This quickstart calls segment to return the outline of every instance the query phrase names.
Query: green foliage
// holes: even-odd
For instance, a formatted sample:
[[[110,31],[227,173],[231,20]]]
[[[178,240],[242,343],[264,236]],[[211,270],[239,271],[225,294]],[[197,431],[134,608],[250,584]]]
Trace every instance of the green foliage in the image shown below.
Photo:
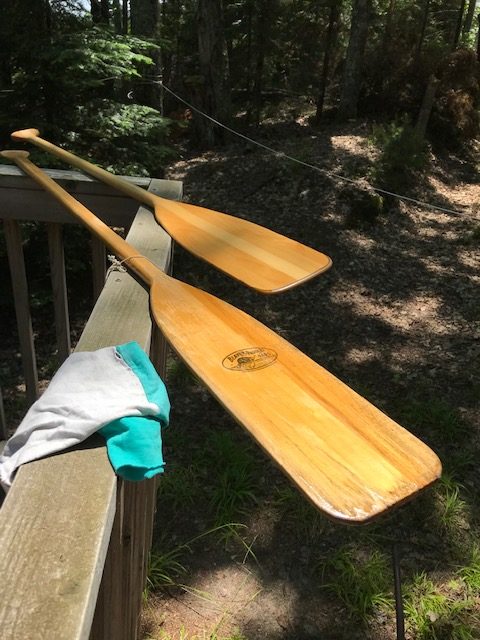
[[[451,583],[447,589],[439,590],[424,572],[416,575],[411,584],[406,586],[404,590],[404,606],[407,625],[413,629],[418,640],[472,640],[477,636],[473,625],[476,621],[474,613],[474,602],[459,591],[459,584]]]
[[[249,449],[238,445],[228,432],[214,432],[208,439],[206,449],[208,450],[211,461],[211,471],[214,475],[215,482],[212,488],[211,504],[216,516],[215,524],[220,525],[231,521],[239,515],[243,513],[248,506],[254,503],[256,499],[255,494],[256,485],[254,473],[255,467],[255,461]]]
[[[459,569],[458,574],[464,582],[468,590],[468,592],[474,596],[480,596],[480,546],[476,544],[472,546],[470,557],[466,565]]]
[[[97,88],[112,80],[123,80],[141,77],[140,69],[142,65],[154,65],[150,53],[159,46],[150,42],[131,36],[116,34],[106,29],[93,26],[87,29],[74,33],[58,34],[49,50],[44,53],[45,61],[50,65],[47,71],[46,77],[50,77],[52,81],[60,82],[63,89],[67,91],[89,88]]]
[[[442,399],[432,397],[423,399],[413,399],[407,402],[404,402],[400,410],[402,423],[415,430],[418,434],[423,434],[434,431],[436,438],[441,438],[444,443],[454,443],[466,433],[467,427],[457,412]]]
[[[231,522],[238,522],[257,501],[258,479],[256,474],[257,464],[250,447],[237,439],[229,432],[211,431],[193,450],[193,454],[183,464],[179,463],[170,469],[168,474],[163,477],[159,488],[158,499],[162,507],[162,513],[178,514],[185,513],[194,506],[201,509],[202,517],[198,524],[202,526],[212,526],[218,530],[224,539],[235,539],[251,554],[238,534],[237,525],[232,526]],[[188,445],[183,442],[181,433],[168,430],[165,436],[165,444],[177,451]],[[175,384],[189,385],[190,393],[195,393],[194,387],[190,383],[194,379],[190,376],[179,381]]]
[[[362,227],[366,225],[374,223],[384,211],[384,198],[365,182],[360,180],[358,186],[348,185],[341,190],[340,197],[341,201],[347,206],[347,222],[350,227]]]
[[[463,524],[468,522],[468,511],[466,502],[461,498],[460,494],[461,486],[445,473],[440,480],[436,487],[436,497],[438,513],[439,518],[442,528],[452,536],[458,535],[464,528]]]
[[[282,515],[282,520],[296,531],[301,544],[315,544],[319,542],[325,531],[327,524],[325,517],[309,502],[305,498],[297,489],[286,483],[284,487],[277,489],[277,494],[274,504]]]
[[[389,561],[386,555],[376,550],[365,553],[350,547],[345,547],[340,549],[329,558],[322,563],[322,574],[330,579],[323,587],[341,599],[350,615],[366,621],[374,609],[391,609],[393,602],[391,591],[391,577],[389,569]]]
[[[94,149],[94,159],[105,168],[128,175],[160,176],[162,172],[162,167],[174,157],[174,151],[162,143],[166,138],[170,121],[162,117],[158,111],[147,106],[135,104],[125,104],[105,99],[97,99],[78,107],[76,115],[77,127],[82,133],[78,138],[84,156],[93,155],[89,149]]]
[[[196,381],[197,380],[192,372],[185,364],[185,363],[176,356],[169,354],[167,361],[167,374],[166,376],[169,384],[176,386],[186,386]]]
[[[185,575],[187,570],[180,560],[185,553],[191,553],[190,547],[186,543],[164,552],[154,551],[151,553],[147,576],[147,585],[149,590],[156,590],[168,587],[177,586],[181,578]]]
[[[158,498],[162,503],[164,510],[167,506],[174,512],[194,505],[199,498],[201,491],[199,484],[199,470],[195,466],[191,465],[186,467],[179,467],[171,470],[163,476],[159,487]]]
[[[371,178],[374,185],[391,191],[396,191],[404,189],[411,185],[416,177],[427,168],[429,159],[428,147],[425,141],[418,137],[413,127],[404,121],[399,123],[395,122],[386,125],[374,127],[372,138],[373,142],[380,149],[380,154],[371,173]]]
[[[3,96],[0,118],[0,135],[6,139],[9,132],[16,128],[35,126],[60,145],[70,140],[69,149],[88,157],[108,168],[128,174],[161,176],[166,162],[173,157],[166,143],[170,121],[162,117],[156,108],[135,102],[136,83],[148,83],[147,70],[154,67],[153,55],[159,49],[159,44],[128,35],[114,33],[106,26],[94,26],[81,15],[70,15],[70,20],[65,21],[56,16],[55,28],[35,34],[31,49],[26,48],[14,53],[5,63],[10,69],[10,88]]]

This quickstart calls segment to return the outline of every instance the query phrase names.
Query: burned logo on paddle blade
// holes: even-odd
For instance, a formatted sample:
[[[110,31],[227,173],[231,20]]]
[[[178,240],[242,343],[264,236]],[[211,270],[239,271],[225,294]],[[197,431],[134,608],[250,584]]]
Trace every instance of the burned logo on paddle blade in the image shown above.
[[[271,349],[260,347],[251,347],[253,348],[240,349],[230,354],[223,359],[222,363],[225,368],[232,370],[245,372],[257,370],[267,367],[273,364],[277,358],[277,353]]]

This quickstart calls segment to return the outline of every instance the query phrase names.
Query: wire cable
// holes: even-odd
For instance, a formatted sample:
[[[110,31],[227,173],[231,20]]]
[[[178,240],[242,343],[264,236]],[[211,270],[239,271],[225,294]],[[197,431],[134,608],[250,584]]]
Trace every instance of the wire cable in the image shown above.
[[[216,125],[243,139],[248,142],[261,148],[271,153],[280,158],[286,159],[316,171],[334,180],[341,180],[350,184],[361,190],[365,191],[365,187],[356,180],[347,177],[333,172],[330,172],[316,165],[303,161],[284,152],[276,150],[235,130],[205,113],[181,97],[164,84],[163,81],[156,81],[162,88],[193,111],[206,118]],[[392,191],[369,185],[372,190],[378,193],[415,204],[421,207],[463,217],[464,212],[428,203],[411,197],[396,193]]]

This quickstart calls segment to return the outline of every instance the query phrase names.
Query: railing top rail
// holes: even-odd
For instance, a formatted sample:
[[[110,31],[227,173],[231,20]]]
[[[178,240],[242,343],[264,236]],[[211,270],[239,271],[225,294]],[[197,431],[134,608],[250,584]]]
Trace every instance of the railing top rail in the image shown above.
[[[32,220],[50,222],[70,223],[74,220],[50,195],[46,193],[30,178],[24,175],[17,167],[8,165],[0,165],[0,219]],[[107,224],[120,226],[130,224],[138,209],[138,205],[134,200],[78,171],[50,169],[45,172],[58,182],[84,204],[98,215]],[[127,180],[141,187],[148,188],[151,178],[124,176]]]

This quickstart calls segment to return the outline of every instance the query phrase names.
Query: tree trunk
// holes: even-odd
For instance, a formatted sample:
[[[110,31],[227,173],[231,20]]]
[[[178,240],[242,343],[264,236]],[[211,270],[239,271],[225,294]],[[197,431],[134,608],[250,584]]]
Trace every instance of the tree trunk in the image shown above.
[[[122,0],[122,15],[123,33],[127,35],[129,28],[129,17],[128,4],[128,0]]]
[[[341,6],[341,2],[333,2],[330,8],[329,22],[326,37],[325,49],[322,68],[322,72],[320,80],[320,85],[317,99],[315,119],[317,123],[320,121],[323,111],[326,89],[330,65],[331,56],[338,29],[338,22]]]
[[[468,35],[472,28],[475,12],[477,0],[469,0],[468,7],[463,27],[462,34],[464,38]]]
[[[355,0],[353,5],[352,12],[351,28],[345,63],[343,81],[342,85],[339,109],[339,116],[343,119],[356,117],[358,110],[358,102],[360,94],[363,60],[367,39],[369,22],[372,5],[371,0]]]
[[[130,11],[131,33],[137,36],[153,39],[157,34],[159,17],[159,5],[157,0],[130,0]],[[154,50],[150,55],[154,61],[154,67],[145,68],[142,75],[146,81],[151,80],[150,84],[144,84],[135,89],[135,98],[139,102],[154,108],[159,109],[161,103],[160,90],[158,83],[154,82],[160,73],[160,55],[158,50]]]
[[[478,14],[477,17],[478,22],[477,39],[477,59],[480,63],[480,14]]]
[[[91,0],[90,3],[91,9],[92,21],[96,24],[104,24],[108,25],[110,16],[109,15],[109,5],[108,0]]]
[[[246,5],[247,17],[247,40],[246,63],[245,86],[248,106],[247,109],[247,123],[250,124],[251,112],[252,86],[252,46],[253,24],[253,0],[248,0]]]
[[[113,0],[112,8],[113,22],[115,28],[115,32],[118,34],[124,33],[123,24],[123,17],[122,8],[119,0]]]
[[[210,116],[222,122],[228,121],[230,102],[226,79],[225,39],[224,32],[222,4],[221,0],[198,0],[197,25],[199,56],[202,85],[197,96],[197,102],[202,110]],[[212,146],[224,140],[224,131],[204,117],[198,114],[194,118],[195,129],[200,143],[207,146]]]
[[[253,99],[255,115],[255,124],[259,124],[261,115],[263,79],[264,64],[268,40],[269,40],[271,15],[271,11],[273,0],[263,0],[260,5],[257,23],[256,35],[257,43],[255,70],[253,84]]]
[[[158,0],[130,0],[130,10],[131,28],[132,34],[141,36],[152,37],[155,35],[158,22]]]
[[[454,50],[458,47],[462,30],[463,19],[466,5],[466,0],[461,0],[460,8],[459,8],[457,16],[457,21],[452,46],[452,50]]]
[[[433,75],[431,75],[422,101],[422,103],[415,127],[415,134],[422,140],[425,136],[426,132],[432,109],[434,104],[436,92],[440,81]]]
[[[422,24],[416,52],[415,56],[416,64],[418,64],[422,49],[425,37],[427,22],[428,24],[428,19],[430,4],[431,0],[425,0],[425,2],[422,20]]]

